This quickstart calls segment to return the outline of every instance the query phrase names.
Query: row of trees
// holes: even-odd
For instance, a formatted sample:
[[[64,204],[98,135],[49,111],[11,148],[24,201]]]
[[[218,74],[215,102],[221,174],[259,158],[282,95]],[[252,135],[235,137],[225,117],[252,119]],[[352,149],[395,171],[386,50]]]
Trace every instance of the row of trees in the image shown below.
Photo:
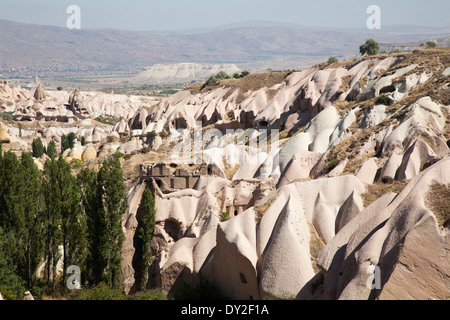
[[[32,155],[36,158],[40,158],[43,154],[47,154],[51,158],[56,158],[58,155],[56,144],[53,140],[48,144],[47,149],[43,144],[41,138],[35,138],[32,143]],[[61,140],[61,154],[68,149],[73,149],[77,138],[74,133],[70,133],[67,135],[62,135]],[[84,145],[85,143],[85,138],[81,136],[81,144]]]
[[[72,174],[70,166],[63,158],[50,157],[46,162],[42,172],[37,168],[31,155],[24,152],[20,159],[12,152],[2,153],[0,144],[0,291],[4,297],[12,299],[22,297],[25,289],[38,291],[44,288],[53,293],[66,286],[66,271],[70,265],[76,265],[81,269],[82,283],[86,288],[103,282],[112,288],[120,288],[121,264],[121,249],[124,236],[121,227],[121,219],[126,209],[125,186],[119,159],[114,157],[105,160],[98,171],[85,168],[76,176]],[[151,220],[142,231],[146,244],[152,231]],[[61,277],[57,277],[58,261],[62,261],[63,271]],[[147,210],[154,210],[154,202],[149,202]],[[43,266],[38,277],[38,266]]]

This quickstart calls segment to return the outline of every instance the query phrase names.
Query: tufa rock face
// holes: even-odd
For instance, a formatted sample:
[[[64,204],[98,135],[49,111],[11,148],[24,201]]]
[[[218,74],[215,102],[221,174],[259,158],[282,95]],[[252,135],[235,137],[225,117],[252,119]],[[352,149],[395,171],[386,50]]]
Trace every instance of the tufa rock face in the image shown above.
[[[83,151],[82,156],[82,161],[86,162],[89,161],[96,159],[97,155],[97,153],[94,147],[90,146]]]
[[[4,143],[6,144],[10,143],[11,138],[6,129],[3,125],[0,124],[0,143]]]
[[[30,291],[26,291],[24,295],[23,300],[35,300]]]
[[[71,107],[73,109],[79,108],[78,107],[80,100],[80,93],[78,89],[75,90],[75,91],[70,94],[69,98],[68,103]]]
[[[38,101],[42,101],[45,100],[46,97],[45,92],[41,85],[42,84],[39,84],[36,89],[34,94],[34,98]]]

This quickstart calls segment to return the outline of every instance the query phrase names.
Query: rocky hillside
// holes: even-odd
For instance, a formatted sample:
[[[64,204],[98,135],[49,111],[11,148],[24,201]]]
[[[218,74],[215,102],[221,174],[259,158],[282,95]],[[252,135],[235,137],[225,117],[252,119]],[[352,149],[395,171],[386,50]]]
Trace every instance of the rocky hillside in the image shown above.
[[[88,166],[117,151],[127,154],[121,160],[128,187],[128,208],[123,218],[124,244],[122,254],[122,281],[127,292],[133,292],[141,280],[142,272],[149,271],[148,287],[160,287],[171,297],[182,291],[185,283],[195,285],[201,276],[213,283],[222,295],[234,299],[261,299],[267,297],[310,299],[448,299],[449,273],[450,170],[449,140],[450,136],[450,50],[443,48],[418,50],[414,52],[366,57],[362,60],[319,64],[301,72],[276,72],[252,74],[240,79],[224,80],[214,84],[194,84],[174,95],[158,102],[142,98],[78,92],[74,93],[36,91],[31,92],[3,83],[0,89],[0,113],[10,112],[13,118],[10,122],[5,121],[0,130],[0,139],[12,150],[28,149],[33,136],[57,140],[59,130],[78,130],[77,134],[85,137],[86,145],[78,144],[63,155],[69,160],[80,159]],[[154,255],[151,264],[141,269],[138,231],[142,222],[141,197],[147,187],[156,197],[156,224],[151,246]],[[94,121],[100,117],[114,117],[115,125]],[[92,157],[82,157],[88,147]],[[24,124],[20,138],[18,121]]]
[[[132,242],[140,217],[140,196],[146,187],[155,191],[157,206],[157,221],[152,248],[156,255],[150,269],[153,275],[148,285],[161,287],[171,296],[185,283],[196,283],[200,274],[213,282],[223,295],[236,299],[259,299],[269,296],[305,299],[448,299],[449,257],[448,233],[450,189],[449,119],[450,91],[449,86],[450,50],[434,50],[419,50],[413,53],[368,57],[362,60],[318,65],[302,72],[254,74],[240,80],[227,80],[213,86],[194,85],[150,108],[144,107],[129,121],[131,135],[137,138],[151,137],[150,142],[162,139],[160,154],[169,156],[172,146],[177,146],[170,137],[175,131],[184,136],[196,131],[196,122],[200,122],[204,129],[242,129],[247,133],[251,128],[280,130],[280,144],[250,160],[252,139],[258,139],[258,132],[249,134],[243,164],[235,160],[226,141],[203,138],[202,159],[215,168],[215,173],[201,177],[192,189],[174,188],[145,172],[142,179],[129,193],[129,206],[124,225],[128,239],[124,249],[125,284],[131,289],[134,282],[133,259],[137,258]],[[174,168],[186,168],[186,162],[163,157],[161,161]]]

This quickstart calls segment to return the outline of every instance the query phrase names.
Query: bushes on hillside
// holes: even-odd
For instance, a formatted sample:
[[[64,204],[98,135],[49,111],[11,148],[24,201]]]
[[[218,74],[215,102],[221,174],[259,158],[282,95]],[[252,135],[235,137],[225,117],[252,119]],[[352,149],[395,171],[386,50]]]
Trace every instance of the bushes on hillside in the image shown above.
[[[368,39],[364,44],[360,46],[360,51],[361,55],[365,55],[366,54],[370,56],[372,55],[376,55],[380,53],[380,44],[376,41],[373,39]]]
[[[223,71],[221,71],[217,74],[212,76],[207,80],[206,84],[207,86],[215,84],[220,81],[223,80],[227,79],[231,79],[231,78],[228,74]]]

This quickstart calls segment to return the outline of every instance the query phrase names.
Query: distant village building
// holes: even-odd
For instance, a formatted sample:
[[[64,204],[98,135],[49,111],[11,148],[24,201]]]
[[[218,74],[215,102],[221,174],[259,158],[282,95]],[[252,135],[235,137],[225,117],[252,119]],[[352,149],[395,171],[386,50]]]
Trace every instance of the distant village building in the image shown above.
[[[141,165],[141,175],[149,179],[154,179],[156,183],[162,192],[171,192],[177,190],[190,189],[194,188],[201,176],[222,175],[220,170],[214,165],[203,165],[198,169],[192,172],[189,171],[183,168],[178,168],[177,165],[173,165],[173,168],[163,163],[162,163],[151,166],[147,165]]]

